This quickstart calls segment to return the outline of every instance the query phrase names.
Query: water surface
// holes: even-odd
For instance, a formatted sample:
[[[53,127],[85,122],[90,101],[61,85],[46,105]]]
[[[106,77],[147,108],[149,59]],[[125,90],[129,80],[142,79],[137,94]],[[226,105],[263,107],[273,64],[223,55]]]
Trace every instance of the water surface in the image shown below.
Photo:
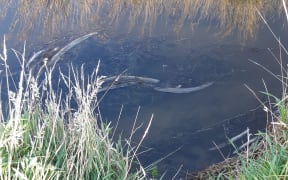
[[[137,125],[143,124],[135,136],[135,144],[141,136],[153,112],[154,116],[152,126],[147,137],[144,142],[142,150],[151,150],[139,156],[143,164],[147,165],[165,156],[179,148],[180,149],[159,163],[158,167],[161,173],[167,170],[166,178],[172,177],[179,167],[184,165],[179,176],[185,176],[186,172],[201,169],[212,163],[224,160],[219,152],[208,150],[213,146],[213,141],[218,144],[225,142],[227,137],[232,137],[243,131],[248,127],[254,132],[265,127],[266,118],[257,100],[247,89],[244,84],[248,85],[264,100],[264,96],[257,92],[265,90],[261,79],[265,79],[266,85],[272,93],[279,94],[281,85],[271,75],[247,60],[253,59],[277,73],[279,69],[267,48],[278,54],[278,46],[271,34],[263,24],[254,10],[258,8],[266,17],[276,34],[282,37],[283,43],[287,44],[284,21],[281,17],[281,9],[278,3],[270,2],[269,6],[261,2],[249,3],[228,2],[223,0],[218,2],[210,1],[181,2],[171,1],[163,3],[159,1],[119,1],[96,1],[92,3],[88,1],[82,4],[72,1],[68,4],[51,1],[47,2],[37,1],[30,4],[24,2],[6,1],[1,2],[1,11],[2,15],[0,33],[1,40],[5,33],[8,38],[8,46],[18,49],[23,47],[24,40],[27,41],[27,54],[31,55],[36,51],[45,48],[62,47],[74,39],[87,33],[97,31],[98,35],[86,40],[67,52],[58,64],[65,71],[67,65],[72,63],[74,67],[80,67],[83,63],[87,76],[101,60],[100,75],[111,76],[117,75],[125,71],[125,75],[149,77],[159,79],[161,87],[193,87],[209,82],[215,82],[212,86],[197,92],[185,94],[177,94],[157,92],[153,88],[139,85],[111,90],[106,95],[100,105],[103,119],[108,122],[116,123],[122,104],[123,109],[117,131],[127,137],[131,130],[139,106],[140,110],[137,120]],[[10,66],[14,71],[18,71],[17,60],[11,56]],[[222,150],[225,156],[231,155],[233,148],[227,148]]]

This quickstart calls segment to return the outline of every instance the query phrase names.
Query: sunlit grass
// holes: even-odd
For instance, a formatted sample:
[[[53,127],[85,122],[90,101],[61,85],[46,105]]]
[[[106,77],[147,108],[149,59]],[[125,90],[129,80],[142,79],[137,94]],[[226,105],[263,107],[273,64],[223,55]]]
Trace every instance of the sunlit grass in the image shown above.
[[[15,52],[21,63],[22,70],[19,75],[20,80],[16,85],[17,87],[15,92],[8,88],[8,96],[2,100],[1,105],[8,104],[8,108],[0,109],[1,116],[0,127],[0,179],[143,179],[147,178],[146,170],[137,159],[137,154],[140,146],[148,132],[149,126],[151,125],[152,117],[146,130],[141,140],[136,146],[131,144],[131,137],[127,140],[113,137],[114,133],[110,123],[103,123],[98,108],[98,102],[97,93],[102,83],[101,78],[98,74],[99,63],[90,77],[84,76],[84,68],[79,71],[72,68],[70,75],[61,74],[61,79],[66,85],[69,92],[65,92],[53,89],[53,70],[46,70],[43,81],[38,77],[34,77],[31,72],[25,70],[25,47],[23,53]],[[3,52],[0,57],[3,64],[8,62],[7,51],[4,39]],[[11,85],[12,76],[3,76],[6,77],[8,87]],[[5,66],[7,75],[9,75],[9,66]],[[76,105],[71,105],[72,101],[76,102]],[[2,92],[4,87],[1,87]],[[113,141],[112,138],[117,140]]]

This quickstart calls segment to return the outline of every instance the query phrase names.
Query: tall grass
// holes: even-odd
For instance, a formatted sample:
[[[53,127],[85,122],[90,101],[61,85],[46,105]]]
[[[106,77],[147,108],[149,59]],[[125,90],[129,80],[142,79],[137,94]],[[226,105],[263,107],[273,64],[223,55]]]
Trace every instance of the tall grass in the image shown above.
[[[270,121],[265,133],[259,133],[258,135],[262,140],[250,147],[247,146],[247,149],[245,153],[240,153],[239,156],[240,163],[238,163],[236,168],[226,176],[220,175],[216,179],[227,179],[228,177],[231,179],[262,179],[281,180],[288,179],[288,108],[287,104],[288,92],[288,77],[287,60],[283,59],[288,57],[288,51],[277,36],[274,33],[260,12],[259,10],[258,13],[279,44],[279,54],[278,56],[271,51],[272,55],[280,67],[280,74],[276,74],[268,69],[268,68],[252,60],[251,61],[265,70],[282,83],[282,96],[278,97],[270,93],[264,79],[263,82],[265,89],[264,93],[267,97],[269,104],[268,106],[261,101],[257,96],[255,92],[247,86],[248,88],[263,106]],[[282,3],[287,20],[288,22],[288,15],[285,0],[283,0]]]
[[[61,90],[54,90],[53,83],[53,69],[46,71],[42,80],[38,77],[34,76],[31,71],[25,71],[25,46],[22,54],[14,50],[15,54],[20,61],[22,70],[19,75],[19,81],[16,88],[16,92],[13,92],[9,85],[13,84],[9,71],[6,42],[4,37],[3,51],[0,57],[5,67],[8,94],[6,99],[2,99],[0,113],[0,179],[145,179],[148,177],[145,169],[137,159],[137,152],[151,125],[152,117],[144,135],[137,146],[131,146],[131,139],[125,140],[119,138],[116,142],[112,140],[113,129],[110,124],[102,122],[101,116],[98,110],[98,101],[97,94],[102,82],[102,77],[98,75],[99,64],[93,73],[89,77],[85,77],[83,66],[79,72],[72,67],[68,75],[61,73],[61,77],[58,81],[62,81],[67,85],[68,93],[65,93]],[[3,104],[8,104],[8,108],[3,108]],[[71,104],[76,101],[76,106]],[[4,87],[1,87],[2,92]]]
[[[242,164],[239,170],[238,178],[241,179],[287,179],[288,177],[288,147],[287,143],[277,141],[273,138],[276,137],[264,133],[260,135],[265,141],[265,147],[263,144],[262,149],[257,151],[261,151],[257,155],[258,157],[254,156],[254,157],[251,156],[248,160],[243,158],[244,157],[240,158]],[[286,141],[288,138],[287,129],[276,129],[282,133],[277,136],[281,136],[282,139]]]

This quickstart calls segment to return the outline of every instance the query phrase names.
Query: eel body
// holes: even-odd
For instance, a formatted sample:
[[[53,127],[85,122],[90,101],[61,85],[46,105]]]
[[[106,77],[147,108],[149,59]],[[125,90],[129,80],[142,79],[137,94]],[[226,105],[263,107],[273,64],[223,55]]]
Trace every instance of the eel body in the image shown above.
[[[87,34],[76,39],[71,42],[59,50],[51,59],[52,60],[47,61],[47,66],[50,66],[56,64],[60,59],[63,54],[64,54],[69,50],[78,44],[92,36],[98,34],[97,32],[93,32],[88,34]]]
[[[153,89],[160,92],[171,93],[181,94],[184,93],[189,93],[201,90],[206,88],[212,85],[215,82],[209,82],[204,84],[203,84],[199,86],[184,88],[176,87],[174,88],[170,87],[164,88],[156,87]]]
[[[105,84],[109,84],[99,89],[98,93],[103,92],[109,90],[125,87],[133,85],[139,85],[151,87],[155,86],[156,83],[157,85],[160,81],[160,80],[152,78],[147,77],[135,76],[111,76],[113,77],[109,77],[102,79],[104,85]]]
[[[164,88],[156,86],[159,84],[160,80],[152,78],[147,77],[135,76],[111,76],[113,77],[104,78],[103,80],[103,84],[111,83],[101,88],[98,92],[103,92],[109,90],[125,87],[133,85],[140,85],[148,87],[152,87],[156,91],[168,93],[180,94],[189,93],[201,90],[206,88],[212,85],[215,82],[210,82],[203,84],[199,86],[183,88],[179,87],[171,88],[173,87],[168,87]]]
[[[162,87],[156,86],[159,84],[160,80],[154,78],[137,76],[125,76],[119,75],[121,76],[113,76],[102,79],[104,85],[105,84],[107,85],[101,88],[100,88],[98,92],[103,92],[108,90],[120,88],[129,86],[134,85],[139,85],[151,87],[156,91],[168,93],[174,93],[178,94],[189,93],[201,90],[206,88],[212,85],[213,83],[214,82],[210,82],[200,85],[200,86],[184,88],[178,87]],[[48,66],[53,66],[60,60],[62,55],[63,55],[69,50],[78,44],[94,35],[98,34],[97,32],[94,32],[87,34],[76,39],[69,43],[65,46],[56,52],[50,59],[46,58],[36,63],[42,63]],[[43,49],[33,54],[33,55],[28,61],[26,65],[26,68],[31,68],[35,67],[36,62],[35,62],[37,58],[47,50]]]
[[[156,84],[160,82],[160,80],[153,78],[137,76],[127,76],[122,75],[118,76],[114,76],[108,77],[103,79],[104,83],[111,82],[116,82],[114,83],[121,82],[131,82],[133,81],[141,83],[141,82],[147,84]]]
[[[26,68],[31,68],[35,67],[35,64],[40,63],[46,64],[48,66],[53,66],[60,60],[62,55],[63,55],[69,50],[77,45],[83,41],[89,38],[94,35],[98,34],[97,32],[94,32],[87,34],[76,39],[72,41],[66,45],[54,54],[50,59],[44,59],[39,61],[41,62],[34,62],[39,59],[37,58],[47,51],[47,49],[43,49],[33,54],[33,55],[28,61],[26,65]]]

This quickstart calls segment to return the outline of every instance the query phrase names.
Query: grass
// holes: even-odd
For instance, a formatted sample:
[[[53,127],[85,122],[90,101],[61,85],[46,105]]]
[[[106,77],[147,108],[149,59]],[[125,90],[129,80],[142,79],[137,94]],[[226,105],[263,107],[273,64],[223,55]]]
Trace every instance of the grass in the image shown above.
[[[254,180],[258,179],[281,180],[288,179],[288,107],[287,103],[288,93],[288,71],[285,60],[283,58],[288,56],[288,52],[277,36],[273,32],[271,28],[265,20],[263,16],[259,12],[259,14],[277,41],[279,45],[280,52],[278,56],[271,52],[276,61],[280,66],[280,75],[274,73],[267,68],[256,62],[251,60],[255,64],[261,67],[282,83],[282,94],[281,98],[271,94],[268,89],[264,80],[263,81],[265,89],[264,94],[267,95],[267,99],[269,103],[268,107],[258,98],[255,92],[248,87],[248,88],[263,106],[270,121],[265,133],[260,133],[257,135],[261,140],[251,146],[246,148],[246,151],[239,153],[238,162],[232,169],[234,169],[224,175],[220,173],[215,176],[211,176],[211,179],[249,179]],[[288,14],[286,8],[286,2],[283,0],[282,3],[288,23]]]
[[[98,101],[97,94],[102,82],[102,77],[97,75],[99,64],[92,75],[88,77],[84,77],[84,73],[83,66],[79,72],[72,68],[69,75],[61,74],[61,80],[67,85],[68,93],[53,90],[53,69],[47,69],[42,80],[38,77],[33,76],[31,71],[25,71],[25,45],[23,53],[13,50],[21,64],[22,69],[19,75],[19,81],[16,85],[16,92],[13,92],[10,86],[14,80],[11,78],[7,58],[7,49],[4,37],[3,51],[0,57],[5,68],[6,82],[8,94],[6,98],[2,99],[0,113],[0,179],[149,179],[146,170],[137,159],[137,152],[147,133],[152,121],[152,117],[143,137],[136,146],[131,144],[131,137],[127,140],[119,138],[117,142],[112,140],[114,133],[110,123],[103,123],[98,108]],[[76,106],[72,105],[72,101],[76,102]],[[137,127],[132,132],[136,133]],[[5,89],[2,85],[1,90]]]
[[[287,179],[288,177],[288,147],[287,143],[277,141],[270,135],[264,133],[260,135],[265,141],[265,146],[264,146],[260,156],[256,158],[250,158],[246,163],[246,158],[241,160],[242,164],[239,170],[239,176],[238,174],[239,179]],[[277,129],[282,133],[278,135],[287,140],[288,138],[287,129]]]

